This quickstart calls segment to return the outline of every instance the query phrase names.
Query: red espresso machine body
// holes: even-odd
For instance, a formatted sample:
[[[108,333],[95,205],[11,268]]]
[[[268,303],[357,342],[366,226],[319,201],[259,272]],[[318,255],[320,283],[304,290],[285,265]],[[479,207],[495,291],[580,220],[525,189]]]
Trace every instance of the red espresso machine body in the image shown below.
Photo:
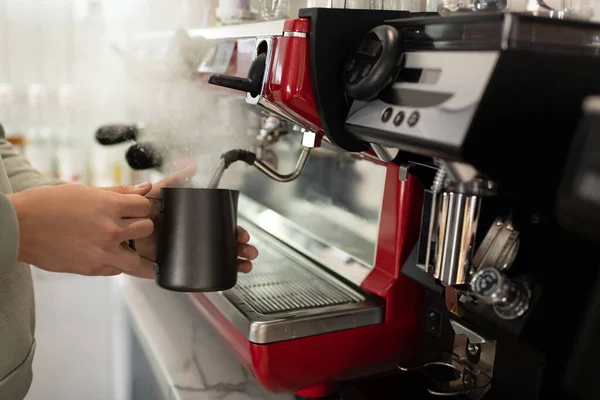
[[[313,398],[325,396],[338,381],[396,368],[399,363],[403,364],[415,362],[419,355],[424,299],[424,289],[400,273],[401,268],[418,239],[423,191],[419,181],[409,175],[402,174],[401,167],[391,162],[382,162],[367,149],[357,157],[378,163],[378,167],[386,170],[373,268],[356,288],[377,303],[381,311],[381,318],[374,323],[355,327],[351,325],[317,334],[294,334],[288,339],[259,343],[250,339],[247,333],[242,331],[223,305],[223,294],[196,294],[190,295],[199,311],[207,318],[238,357],[264,387],[273,392],[295,391],[298,396]],[[239,78],[244,67],[234,68],[236,77],[211,76],[210,83],[247,92],[247,101],[318,135],[318,147],[321,137],[327,139],[321,120],[320,110],[329,104],[316,105],[311,68],[311,23],[316,23],[308,17],[286,20],[281,36],[256,37],[251,61],[255,64],[261,54],[267,55],[265,64],[247,66],[248,79]],[[365,29],[389,17],[389,13],[380,13],[356,28],[355,37],[360,38]],[[337,316],[325,312],[320,317],[323,321]],[[237,304],[237,312],[245,312],[247,304]],[[255,273],[261,273],[260,257],[256,264]],[[238,54],[237,61],[247,59],[247,55]],[[294,318],[302,318],[301,311]],[[351,10],[357,18],[361,15]]]

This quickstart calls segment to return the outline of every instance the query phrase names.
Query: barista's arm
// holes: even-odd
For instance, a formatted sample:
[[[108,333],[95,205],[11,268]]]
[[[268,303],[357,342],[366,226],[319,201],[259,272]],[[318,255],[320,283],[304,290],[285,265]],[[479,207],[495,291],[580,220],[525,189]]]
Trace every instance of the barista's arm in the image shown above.
[[[13,192],[19,192],[32,187],[56,185],[63,184],[60,180],[48,178],[38,171],[34,169],[31,165],[12,145],[6,138],[4,130],[0,124],[0,156],[7,172]]]
[[[19,228],[17,215],[11,203],[7,197],[1,194],[0,195],[0,267],[7,266],[12,266],[17,261],[19,249]]]

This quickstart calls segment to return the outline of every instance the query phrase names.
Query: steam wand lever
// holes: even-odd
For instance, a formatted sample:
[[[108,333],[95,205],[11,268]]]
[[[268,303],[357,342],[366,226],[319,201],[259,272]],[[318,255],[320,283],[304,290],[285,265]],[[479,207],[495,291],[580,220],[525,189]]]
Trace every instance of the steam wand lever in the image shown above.
[[[260,95],[262,87],[266,66],[266,54],[262,53],[256,57],[250,66],[248,73],[248,78],[242,78],[233,76],[218,74],[214,74],[209,77],[208,83],[219,86],[236,90],[247,92],[254,97]]]

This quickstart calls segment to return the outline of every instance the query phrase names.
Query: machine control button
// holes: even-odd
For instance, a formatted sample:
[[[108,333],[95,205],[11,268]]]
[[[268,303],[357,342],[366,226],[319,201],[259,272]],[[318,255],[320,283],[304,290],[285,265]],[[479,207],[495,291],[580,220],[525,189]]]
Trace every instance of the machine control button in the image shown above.
[[[405,117],[405,113],[403,111],[399,111],[394,118],[393,122],[395,126],[399,126],[403,121]]]
[[[389,107],[384,110],[384,111],[381,118],[384,123],[389,121],[393,113],[393,109],[390,107]]]
[[[441,337],[442,315],[438,312],[433,310],[429,310],[426,315],[425,322],[425,331],[438,337]]]
[[[409,117],[407,121],[408,125],[411,127],[413,127],[418,121],[420,117],[420,115],[418,111],[414,111]]]

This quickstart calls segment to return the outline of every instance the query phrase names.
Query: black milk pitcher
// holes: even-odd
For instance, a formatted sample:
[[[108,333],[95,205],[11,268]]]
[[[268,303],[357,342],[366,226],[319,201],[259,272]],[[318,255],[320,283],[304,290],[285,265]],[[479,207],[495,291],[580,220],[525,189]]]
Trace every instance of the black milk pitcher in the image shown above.
[[[161,189],[161,206],[157,229],[158,240],[157,245],[156,273],[155,278],[158,286],[172,291],[189,292],[212,292],[230,289],[236,285],[238,272],[237,261],[237,241],[236,234],[239,191],[213,188],[206,189],[200,188],[166,187]]]

